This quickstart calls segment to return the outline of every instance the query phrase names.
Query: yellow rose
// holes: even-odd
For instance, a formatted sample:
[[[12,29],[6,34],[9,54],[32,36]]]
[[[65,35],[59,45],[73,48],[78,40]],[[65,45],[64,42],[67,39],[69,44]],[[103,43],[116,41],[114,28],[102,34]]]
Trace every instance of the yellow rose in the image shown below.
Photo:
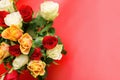
[[[32,37],[27,33],[26,33],[22,35],[18,41],[20,45],[20,49],[23,54],[29,54],[30,49],[32,45]]]
[[[46,65],[43,61],[39,60],[33,60],[31,61],[30,61],[27,67],[31,72],[32,75],[34,75],[32,76],[36,78],[38,75],[43,76],[45,73],[45,67]]]
[[[2,63],[3,59],[9,56],[9,45],[4,42],[2,42],[0,46],[0,65]]]
[[[23,31],[21,29],[14,25],[10,26],[10,27],[5,29],[2,33],[1,36],[6,39],[13,40],[11,41],[16,41],[21,37],[23,33],[22,34]]]

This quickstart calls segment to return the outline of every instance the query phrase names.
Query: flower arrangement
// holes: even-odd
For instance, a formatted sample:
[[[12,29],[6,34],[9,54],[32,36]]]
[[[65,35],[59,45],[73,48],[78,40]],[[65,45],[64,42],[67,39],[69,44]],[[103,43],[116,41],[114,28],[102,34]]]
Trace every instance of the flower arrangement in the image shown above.
[[[55,29],[52,27],[54,19],[60,14],[58,12],[59,8],[59,4],[55,2],[51,1],[44,1],[40,6],[40,11],[36,14],[34,14],[33,10],[30,6],[26,5],[22,5],[18,10],[15,5],[16,3],[16,1],[12,0],[0,0],[0,64],[3,63],[4,63],[5,67],[7,70],[7,72],[6,72],[2,75],[1,80],[18,80],[18,74],[20,74],[22,70],[29,70],[29,71],[34,78],[38,78],[40,80],[44,80],[46,76],[47,72],[47,69],[46,69],[51,63],[55,63],[55,60],[61,60],[63,54],[66,54],[66,52],[62,43],[60,39],[55,33]]]

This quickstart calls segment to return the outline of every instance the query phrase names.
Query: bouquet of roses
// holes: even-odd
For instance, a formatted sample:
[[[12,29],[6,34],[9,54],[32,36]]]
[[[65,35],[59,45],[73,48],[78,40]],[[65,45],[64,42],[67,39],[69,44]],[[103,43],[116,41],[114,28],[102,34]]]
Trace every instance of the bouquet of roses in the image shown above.
[[[55,63],[55,60],[59,60],[62,58],[62,54],[66,54],[66,52],[64,49],[64,47],[60,39],[56,34],[55,36],[55,29],[52,27],[54,19],[59,15],[58,11],[59,7],[59,4],[55,2],[51,1],[44,1],[40,6],[40,11],[36,14],[35,15],[31,7],[27,5],[22,5],[18,10],[16,7],[16,1],[12,0],[0,0],[0,64],[3,63],[4,63],[5,67],[7,70],[7,72],[6,72],[2,75],[1,80],[18,80],[18,74],[20,74],[22,70],[29,70],[29,71],[34,78],[38,78],[40,80],[44,80],[44,77],[45,79],[47,73],[47,69],[46,69],[51,63]]]

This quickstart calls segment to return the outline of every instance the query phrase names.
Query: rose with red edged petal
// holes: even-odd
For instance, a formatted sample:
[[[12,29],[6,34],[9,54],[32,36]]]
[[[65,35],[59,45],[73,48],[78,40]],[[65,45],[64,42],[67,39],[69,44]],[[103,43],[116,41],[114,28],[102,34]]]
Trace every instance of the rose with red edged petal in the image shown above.
[[[32,18],[33,11],[31,7],[27,5],[22,5],[19,9],[19,11],[22,17],[24,22],[29,22],[33,19]]]
[[[18,80],[18,72],[15,70],[13,70],[13,71],[9,73],[9,72],[5,75],[4,80]]]
[[[9,12],[4,11],[0,11],[0,26],[4,28],[8,27],[7,26],[4,21],[4,17],[5,18],[8,13],[9,15]]]
[[[41,50],[40,48],[35,48],[33,53],[30,58],[32,60],[40,60],[40,57],[42,56],[41,53],[42,55]]]
[[[53,48],[57,45],[58,41],[58,39],[56,37],[52,36],[45,36],[42,42],[44,48],[48,49],[52,49]]]
[[[9,51],[12,56],[19,56],[21,53],[20,49],[20,45],[17,44],[9,47]]]

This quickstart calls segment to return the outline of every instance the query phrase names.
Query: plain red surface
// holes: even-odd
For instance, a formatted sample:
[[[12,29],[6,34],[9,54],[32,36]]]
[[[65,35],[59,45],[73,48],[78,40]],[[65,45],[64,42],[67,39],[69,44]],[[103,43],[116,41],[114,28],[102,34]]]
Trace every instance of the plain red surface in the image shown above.
[[[55,20],[54,27],[56,28],[56,32],[61,38],[63,42],[68,53],[60,62],[59,60],[59,65],[57,66],[52,65],[49,68],[47,80],[120,80],[120,4],[120,0],[53,0],[60,3],[60,13],[59,17]],[[31,5],[34,10],[37,11],[39,6],[39,4],[44,0],[19,0],[19,1],[18,5],[27,4]],[[34,80],[28,76],[27,78],[27,75],[23,75],[21,79],[22,80]],[[0,72],[4,71],[2,67],[0,65]]]

